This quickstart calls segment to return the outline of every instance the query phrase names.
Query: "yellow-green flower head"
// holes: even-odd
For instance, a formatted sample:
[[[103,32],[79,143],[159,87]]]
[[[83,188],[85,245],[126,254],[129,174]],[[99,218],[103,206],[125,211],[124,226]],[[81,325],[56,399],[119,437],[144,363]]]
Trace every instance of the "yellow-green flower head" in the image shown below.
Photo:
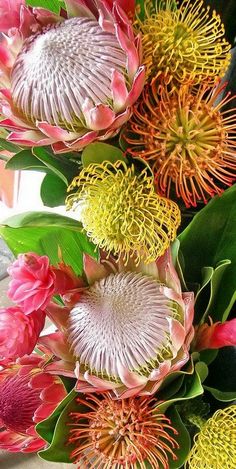
[[[204,424],[200,433],[196,436],[194,445],[191,451],[185,467],[189,469],[236,469],[236,405],[233,405],[227,408],[219,410]]]
[[[79,176],[74,179],[68,190],[73,192],[77,186],[78,190],[67,197],[67,208],[75,210],[80,207],[81,220],[85,230],[95,244],[101,248],[127,261],[130,256],[135,258],[137,263],[142,259],[147,263],[152,261],[163,254],[171,242],[176,236],[176,231],[180,223],[180,210],[174,202],[155,193],[153,178],[146,167],[141,173],[136,173],[134,165],[128,168],[125,162],[119,161],[113,164],[105,160],[102,164],[92,164],[82,170]]]
[[[219,15],[214,11],[211,15],[208,8],[204,8],[203,1],[196,1],[184,0],[179,8],[173,7],[173,0],[167,0],[164,7],[161,1],[159,5],[153,6],[153,1],[148,0],[145,4],[146,15],[145,21],[137,20],[138,28],[142,35],[144,63],[146,67],[148,77],[155,78],[161,76],[167,80],[167,82],[173,81],[181,84],[190,82],[199,83],[206,80],[208,84],[215,82],[216,77],[224,75],[230,61],[230,46],[223,36],[225,31]]]

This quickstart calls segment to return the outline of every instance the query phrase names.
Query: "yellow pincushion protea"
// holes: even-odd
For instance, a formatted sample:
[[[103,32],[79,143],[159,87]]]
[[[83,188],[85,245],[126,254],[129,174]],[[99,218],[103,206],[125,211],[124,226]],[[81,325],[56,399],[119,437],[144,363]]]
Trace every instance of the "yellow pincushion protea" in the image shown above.
[[[79,206],[81,210],[81,221],[87,233],[95,244],[101,248],[127,261],[129,256],[134,257],[137,263],[142,259],[146,262],[151,262],[164,253],[172,240],[176,237],[176,231],[180,223],[180,211],[177,205],[172,201],[155,194],[153,178],[146,167],[141,173],[136,174],[134,165],[128,168],[125,162],[119,161],[113,164],[106,161],[101,164],[92,164],[82,170],[79,176],[74,179],[68,190],[73,191],[78,189],[67,197],[67,208],[76,210]]]
[[[151,0],[144,2],[145,8],[145,20],[137,20],[137,26],[142,35],[144,63],[146,67],[147,77],[156,78],[160,75],[165,78],[167,82],[173,81],[182,84],[194,80],[194,83],[200,83],[203,81],[214,84],[216,77],[224,75],[230,61],[230,46],[223,36],[225,31],[220,17],[214,10],[211,16],[209,12],[209,7],[203,8],[203,1],[196,1],[184,0],[179,8],[174,7],[172,0],[167,0],[164,7],[162,2],[155,6]]]
[[[204,424],[200,433],[196,436],[194,445],[188,458],[185,468],[192,469],[236,469],[236,405],[233,405],[227,408],[219,410]]]

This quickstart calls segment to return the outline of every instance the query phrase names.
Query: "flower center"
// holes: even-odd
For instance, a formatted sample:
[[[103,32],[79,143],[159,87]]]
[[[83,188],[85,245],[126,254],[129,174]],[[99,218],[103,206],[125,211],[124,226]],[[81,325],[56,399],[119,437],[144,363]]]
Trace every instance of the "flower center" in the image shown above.
[[[6,427],[16,432],[25,433],[28,428],[33,424],[33,418],[35,410],[39,407],[41,401],[39,395],[39,390],[34,390],[29,387],[29,377],[15,375],[15,376],[5,379],[0,386],[0,419]]]
[[[53,125],[57,125],[70,130],[81,130],[85,125],[82,115],[82,107],[87,97],[95,104],[101,103],[108,104],[112,100],[111,87],[112,70],[124,71],[126,64],[126,56],[114,35],[102,30],[97,21],[87,18],[73,18],[45,28],[40,33],[30,37],[25,42],[22,49],[17,58],[12,71],[12,91],[13,101],[17,109],[31,122],[46,121]]]
[[[86,404],[92,410],[87,414],[74,412],[71,416],[75,422],[71,425],[75,427],[70,432],[70,437],[69,442],[75,446],[77,442],[78,447],[72,453],[71,457],[80,463],[84,456],[89,468],[91,462],[93,467],[100,463],[99,467],[110,468],[132,467],[134,469],[147,466],[142,462],[145,460],[155,468],[163,467],[168,468],[168,458],[177,459],[172,449],[176,449],[178,445],[172,435],[174,432],[175,436],[178,432],[171,426],[171,422],[164,415],[159,413],[155,408],[157,401],[153,399],[147,398],[126,399],[118,401],[114,401],[108,396],[99,401],[96,396],[91,396],[85,402],[77,398],[78,403]],[[87,416],[88,422],[84,423]]]
[[[71,311],[69,319],[69,340],[75,355],[83,365],[95,374],[115,378],[119,378],[119,366],[127,367],[130,371],[135,371],[144,374],[149,372],[165,359],[171,356],[170,348],[171,344],[169,331],[170,327],[170,319],[178,314],[177,304],[166,298],[162,292],[162,286],[153,279],[134,272],[123,272],[116,274],[112,274],[96,283],[82,294],[80,301]]]

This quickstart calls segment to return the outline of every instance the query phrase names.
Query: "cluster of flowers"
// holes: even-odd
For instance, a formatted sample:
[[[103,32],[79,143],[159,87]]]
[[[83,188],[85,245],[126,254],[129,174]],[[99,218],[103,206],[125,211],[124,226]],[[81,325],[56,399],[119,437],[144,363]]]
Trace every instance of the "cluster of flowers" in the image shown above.
[[[87,468],[105,469],[178,468],[186,462],[188,468],[204,468],[235,467],[235,405],[220,409],[209,419],[197,424],[201,429],[191,450],[181,447],[181,430],[168,412],[169,407],[159,391],[179,377],[178,373],[193,373],[194,359],[201,350],[214,349],[235,344],[236,319],[223,322],[194,324],[194,293],[183,290],[173,262],[170,245],[181,222],[181,212],[176,200],[181,199],[187,208],[220,193],[235,180],[236,158],[234,139],[236,120],[234,111],[222,110],[231,98],[220,98],[225,88],[218,85],[230,62],[229,44],[224,38],[224,30],[219,16],[203,8],[203,3],[184,0],[179,7],[174,0],[153,2],[110,0],[65,0],[57,13],[38,7],[28,6],[25,0],[0,0],[0,31],[4,34],[0,46],[1,126],[8,131],[7,141],[25,147],[51,146],[54,155],[75,152],[74,159],[92,142],[110,139],[116,147],[101,159],[95,154],[92,163],[84,166],[68,187],[67,208],[77,211],[87,236],[98,247],[93,257],[83,254],[83,271],[79,277],[63,260],[55,267],[48,257],[29,252],[20,255],[9,269],[10,281],[8,296],[16,305],[0,309],[0,448],[15,452],[46,451],[53,438],[42,438],[50,418],[58,419],[55,432],[60,428],[62,451],[69,452],[70,461]],[[51,330],[44,329],[46,318],[52,322]],[[51,460],[60,461],[59,455],[55,454]]]

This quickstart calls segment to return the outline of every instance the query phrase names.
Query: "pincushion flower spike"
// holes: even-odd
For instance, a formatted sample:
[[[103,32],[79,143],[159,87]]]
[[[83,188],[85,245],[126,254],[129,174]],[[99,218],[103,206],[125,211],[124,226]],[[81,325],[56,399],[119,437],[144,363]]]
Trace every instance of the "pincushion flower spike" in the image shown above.
[[[170,251],[168,249],[165,254],[155,262],[146,265],[142,263],[137,267],[130,259],[129,264],[120,261],[118,265],[114,260],[110,259],[103,260],[99,263],[86,255],[84,259],[84,269],[87,279],[87,286],[80,293],[80,298],[70,311],[67,323],[67,339],[77,363],[75,373],[78,379],[76,389],[80,392],[99,392],[110,389],[116,396],[124,398],[138,394],[147,395],[155,393],[166,376],[173,371],[178,370],[189,360],[189,347],[193,334],[192,322],[193,318],[193,293],[182,293],[179,280],[172,263]]]
[[[10,363],[2,368],[0,372],[0,449],[12,452],[35,452],[46,447],[46,442],[39,437],[35,429],[35,425],[49,416],[55,409],[60,402],[67,394],[64,386],[61,380],[58,376],[49,374],[43,370],[49,358],[34,354],[21,358],[14,363]]]
[[[157,81],[146,87],[123,134],[128,154],[135,158],[141,158],[148,162],[153,170],[157,192],[164,196],[169,197],[173,190],[178,198],[181,198],[187,207],[196,206],[198,201],[203,200],[206,204],[209,198],[222,193],[224,186],[231,186],[236,179],[236,158],[235,143],[236,121],[236,110],[225,111],[224,106],[235,97],[227,96],[219,102],[219,96],[223,88],[219,86],[211,91],[207,85],[200,85],[198,89],[191,85],[183,85],[177,90],[171,92],[166,84],[159,85]]]
[[[106,161],[101,164],[91,164],[82,170],[79,176],[74,179],[68,189],[71,193],[66,199],[67,209],[79,210],[79,215],[85,230],[94,243],[108,252],[125,259],[133,256],[137,265],[141,259],[147,262],[154,261],[157,257],[162,255],[169,246],[171,241],[175,239],[177,229],[180,223],[180,211],[177,205],[170,200],[159,196],[155,193],[153,177],[149,169],[145,167],[140,173],[136,172],[134,165],[128,167],[124,161],[118,161],[114,164]]]
[[[208,420],[203,424],[200,433],[196,435],[194,444],[191,450],[185,466],[186,469],[219,469],[224,468],[231,469],[235,469],[236,465],[236,405],[232,405],[232,406],[219,410]]]
[[[174,0],[167,0],[163,2],[155,2],[149,0],[144,2],[145,14],[144,20],[137,19],[137,29],[141,32],[144,62],[149,80],[159,78],[168,83],[172,82],[178,88],[180,84],[193,82],[199,84],[203,82],[213,85],[218,77],[222,77],[228,68],[230,61],[230,45],[224,38],[225,31],[220,16],[214,11],[210,14],[210,7],[204,8],[204,1],[184,0],[180,5]]]
[[[122,468],[145,469],[147,464],[151,467],[157,469],[169,469],[169,461],[176,461],[177,457],[175,453],[179,446],[176,440],[177,431],[170,420],[156,408],[158,401],[154,398],[146,398],[142,397],[118,400],[114,400],[110,395],[105,393],[99,396],[93,395],[83,398],[77,398],[78,410],[71,413],[68,423],[70,427],[69,442],[74,449],[71,454],[71,461],[77,463],[81,467],[88,467],[100,469],[118,469]]]
[[[56,154],[79,150],[94,140],[103,140],[114,136],[131,115],[131,107],[141,93],[145,79],[145,71],[141,63],[141,49],[139,36],[135,37],[130,21],[120,6],[119,1],[115,2],[95,0],[66,0],[66,13],[63,9],[61,17],[41,8],[26,6],[24,1],[9,0],[8,4],[14,9],[14,15],[0,19],[0,28],[6,35],[1,44],[0,51],[1,112],[3,119],[0,125],[11,132],[8,137],[9,141],[24,146],[38,146],[51,145]],[[6,6],[5,0],[0,0],[0,9]],[[132,5],[127,5],[128,11],[132,10]]]

